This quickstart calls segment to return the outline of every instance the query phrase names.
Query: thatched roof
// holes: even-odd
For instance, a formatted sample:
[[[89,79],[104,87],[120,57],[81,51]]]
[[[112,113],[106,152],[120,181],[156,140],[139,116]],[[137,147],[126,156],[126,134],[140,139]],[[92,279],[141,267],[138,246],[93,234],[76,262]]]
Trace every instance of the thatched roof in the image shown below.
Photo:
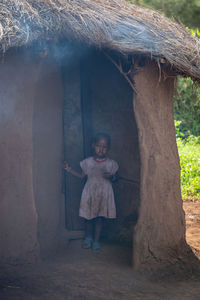
[[[129,4],[123,0],[16,0],[1,0],[0,5],[0,43],[1,51],[5,51],[11,47],[16,47],[29,44],[36,40],[65,39],[69,41],[77,41],[100,48],[115,50],[127,54],[141,53],[157,59],[164,59],[179,71],[200,81],[200,44],[186,31],[184,27],[173,22],[156,12]]]

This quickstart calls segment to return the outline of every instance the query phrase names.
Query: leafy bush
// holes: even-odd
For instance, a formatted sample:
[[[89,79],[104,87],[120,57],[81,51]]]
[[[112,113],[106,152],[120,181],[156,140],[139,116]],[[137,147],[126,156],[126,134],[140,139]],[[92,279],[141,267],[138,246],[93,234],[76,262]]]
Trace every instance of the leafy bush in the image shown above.
[[[181,121],[179,125],[179,129],[181,133],[183,133],[184,137],[186,138],[191,135],[200,136],[200,87],[195,85],[192,80],[193,79],[180,77],[178,79],[176,93],[174,97],[174,111],[175,119]]]

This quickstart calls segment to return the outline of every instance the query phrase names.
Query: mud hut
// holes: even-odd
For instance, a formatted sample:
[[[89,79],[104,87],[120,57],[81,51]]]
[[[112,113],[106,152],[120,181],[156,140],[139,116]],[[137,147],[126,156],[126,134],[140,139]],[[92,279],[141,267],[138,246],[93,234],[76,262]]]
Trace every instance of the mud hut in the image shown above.
[[[189,252],[185,239],[185,223],[180,190],[180,169],[173,118],[173,99],[174,85],[178,73],[200,81],[200,61],[199,44],[183,27],[167,19],[158,13],[132,5],[120,0],[46,0],[32,1],[2,0],[0,6],[0,48],[1,52],[0,83],[0,130],[1,134],[0,145],[1,168],[0,173],[0,189],[1,193],[0,208],[0,264],[34,261],[55,247],[63,237],[63,232],[82,229],[83,225],[78,218],[78,207],[82,184],[75,178],[63,177],[62,165],[64,157],[76,168],[80,160],[89,154],[88,144],[93,133],[101,129],[112,135],[112,145],[111,156],[119,162],[121,179],[115,187],[118,215],[117,228],[126,223],[135,224],[133,236],[133,265],[136,270],[144,266],[163,264],[169,261],[178,261]]]

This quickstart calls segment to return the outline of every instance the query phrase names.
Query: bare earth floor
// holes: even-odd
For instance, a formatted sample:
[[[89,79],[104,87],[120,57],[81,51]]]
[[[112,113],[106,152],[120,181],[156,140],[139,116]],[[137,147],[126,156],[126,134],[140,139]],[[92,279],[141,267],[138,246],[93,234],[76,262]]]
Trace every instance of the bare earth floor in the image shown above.
[[[200,300],[200,277],[193,274],[186,274],[180,277],[173,274],[168,277],[163,277],[160,273],[160,279],[151,279],[150,274],[141,275],[135,273],[131,268],[131,248],[112,244],[103,244],[102,250],[98,252],[82,249],[80,240],[74,240],[66,244],[55,257],[42,262],[34,266],[27,266],[12,268],[12,272],[0,270],[1,277],[0,282],[0,300],[18,299],[26,300],[39,299],[43,300],[48,299],[62,300],[63,299],[87,300],[118,299],[146,299],[150,300],[163,299],[189,299]],[[200,202],[193,203],[188,201],[184,203],[184,208],[186,212],[187,232],[187,240],[196,255],[200,257]]]
[[[185,201],[183,205],[185,211],[186,223],[186,238],[187,242],[191,247],[196,256],[200,259],[200,199],[195,200],[197,201]]]

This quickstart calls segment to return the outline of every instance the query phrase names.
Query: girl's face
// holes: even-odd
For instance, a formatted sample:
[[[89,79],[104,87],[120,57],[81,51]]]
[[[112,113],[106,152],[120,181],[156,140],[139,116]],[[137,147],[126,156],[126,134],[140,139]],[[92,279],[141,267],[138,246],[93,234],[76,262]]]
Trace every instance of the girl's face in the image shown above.
[[[93,145],[95,156],[95,157],[100,158],[105,158],[108,152],[108,141],[106,139],[102,138],[100,139],[94,144]]]

